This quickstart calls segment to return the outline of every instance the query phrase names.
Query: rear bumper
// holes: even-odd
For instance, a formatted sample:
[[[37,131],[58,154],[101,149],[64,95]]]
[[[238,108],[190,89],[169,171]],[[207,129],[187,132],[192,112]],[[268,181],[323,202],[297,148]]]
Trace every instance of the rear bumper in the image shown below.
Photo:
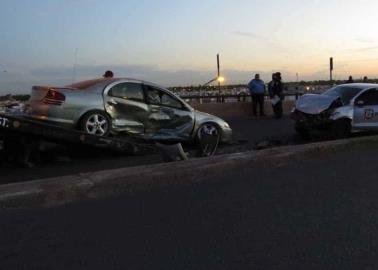
[[[80,111],[78,111],[75,107],[69,106],[65,104],[61,105],[56,105],[46,104],[40,101],[30,101],[26,107],[25,112],[29,117],[34,119],[48,122],[66,126],[74,126],[77,120],[77,116],[80,115]]]

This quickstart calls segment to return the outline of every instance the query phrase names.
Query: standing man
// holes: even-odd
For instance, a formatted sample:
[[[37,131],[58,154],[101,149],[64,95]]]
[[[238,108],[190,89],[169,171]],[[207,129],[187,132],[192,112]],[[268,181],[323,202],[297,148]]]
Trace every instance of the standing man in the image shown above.
[[[264,82],[260,79],[260,75],[256,74],[254,79],[249,82],[248,87],[250,91],[252,100],[252,105],[253,115],[257,117],[257,106],[259,106],[260,117],[261,116],[265,116],[264,109],[264,98],[266,87]]]
[[[282,118],[283,112],[282,102],[284,98],[284,96],[283,92],[284,88],[281,77],[281,73],[277,71],[277,73],[272,74],[272,80],[268,85],[269,96],[270,96],[275,118],[278,119]]]
[[[353,77],[351,76],[350,75],[346,83],[349,84],[350,83],[354,83]]]

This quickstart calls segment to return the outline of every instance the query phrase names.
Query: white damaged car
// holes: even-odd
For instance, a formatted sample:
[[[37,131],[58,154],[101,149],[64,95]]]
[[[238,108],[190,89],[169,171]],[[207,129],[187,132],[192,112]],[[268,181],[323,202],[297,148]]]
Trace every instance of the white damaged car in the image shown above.
[[[291,118],[295,121],[295,129],[300,135],[304,137],[308,136],[311,131],[318,130],[324,130],[328,132],[335,138],[346,138],[352,131],[373,130],[378,130],[378,84],[354,83],[352,84],[345,84],[336,86],[328,90],[321,94],[307,94],[300,97],[297,102],[291,114]]]

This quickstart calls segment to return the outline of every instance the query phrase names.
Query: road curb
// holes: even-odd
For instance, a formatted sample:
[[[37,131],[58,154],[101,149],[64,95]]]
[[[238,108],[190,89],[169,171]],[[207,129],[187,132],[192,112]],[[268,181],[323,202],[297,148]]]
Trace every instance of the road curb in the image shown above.
[[[51,178],[26,182],[2,185],[0,187],[0,208],[22,208],[51,207],[90,199],[117,196],[141,190],[146,190],[169,185],[182,185],[201,181],[207,176],[244,167],[254,162],[269,162],[280,163],[290,160],[300,159],[316,154],[326,154],[338,150],[378,146],[378,136],[369,136],[342,140],[313,143],[304,145],[286,146],[258,151],[251,151],[217,156],[180,162],[151,165],[79,174],[55,178]]]

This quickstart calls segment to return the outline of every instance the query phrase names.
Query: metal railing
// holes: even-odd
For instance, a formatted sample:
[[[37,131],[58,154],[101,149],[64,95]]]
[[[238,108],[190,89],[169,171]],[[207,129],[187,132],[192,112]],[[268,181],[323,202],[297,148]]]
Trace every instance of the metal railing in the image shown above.
[[[251,100],[251,95],[247,94],[243,94],[244,95],[193,95],[189,95],[181,96],[181,98],[188,102],[194,102],[202,104],[203,103],[221,103],[242,102],[250,102]],[[289,94],[285,95],[285,100],[290,100],[294,101],[299,99],[298,98],[303,94],[301,93],[297,93],[293,94]],[[269,100],[269,95],[265,95],[265,100]]]

